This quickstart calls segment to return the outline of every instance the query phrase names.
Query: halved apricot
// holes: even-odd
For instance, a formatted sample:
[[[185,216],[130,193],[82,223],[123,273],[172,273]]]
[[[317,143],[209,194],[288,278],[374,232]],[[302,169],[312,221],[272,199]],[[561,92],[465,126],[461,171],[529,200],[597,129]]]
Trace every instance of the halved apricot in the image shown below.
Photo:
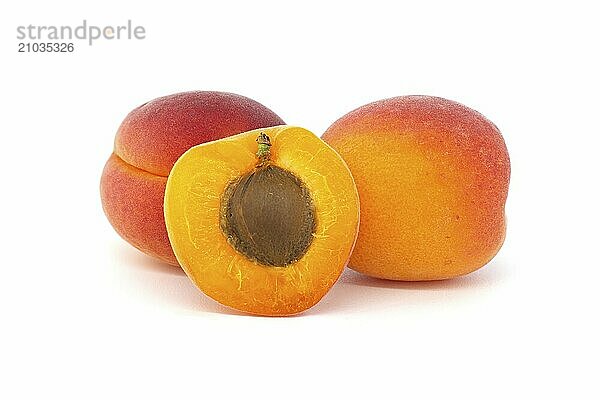
[[[359,220],[359,199],[354,181],[346,164],[336,152],[314,134],[300,127],[279,126],[244,133],[191,148],[175,164],[167,181],[164,206],[167,231],[176,256],[188,276],[203,292],[222,304],[245,312],[262,315],[289,315],[301,312],[315,305],[329,290],[336,281],[347,263],[356,239]]]

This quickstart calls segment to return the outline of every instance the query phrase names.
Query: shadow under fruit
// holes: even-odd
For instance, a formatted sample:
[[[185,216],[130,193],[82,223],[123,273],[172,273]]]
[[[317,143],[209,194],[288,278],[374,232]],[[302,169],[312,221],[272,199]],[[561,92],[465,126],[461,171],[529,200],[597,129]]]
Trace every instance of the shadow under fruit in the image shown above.
[[[246,97],[230,93],[203,91],[192,91],[158,98],[136,108],[128,114],[117,131],[114,149],[103,170],[100,186],[102,205],[107,218],[121,237],[140,250],[169,264],[179,265],[168,239],[164,220],[163,205],[166,181],[173,164],[185,151],[196,145],[254,129],[284,124],[283,120],[263,105]]]

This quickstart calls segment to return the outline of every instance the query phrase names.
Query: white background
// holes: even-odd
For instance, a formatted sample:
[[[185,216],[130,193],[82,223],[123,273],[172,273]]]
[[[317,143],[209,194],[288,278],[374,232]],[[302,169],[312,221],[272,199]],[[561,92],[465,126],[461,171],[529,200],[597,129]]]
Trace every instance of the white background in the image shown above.
[[[598,14],[589,2],[429,2],[293,2],[183,2],[171,1],[161,3],[108,1],[85,5],[80,1],[3,2],[1,16],[1,211],[2,250],[0,284],[0,399],[79,398],[314,398],[598,398],[598,287],[600,278],[598,189],[599,105]],[[111,151],[116,128],[128,111],[149,99],[180,91],[197,89],[231,91],[254,98],[276,111],[287,122],[321,133],[337,118],[360,105],[382,98],[408,94],[431,94],[456,100],[478,110],[495,122],[504,134],[512,160],[512,179],[507,207],[508,233],[504,248],[488,266],[466,277],[445,282],[399,283],[374,280],[349,271],[317,306],[298,318],[263,318],[237,314],[221,307],[195,289],[182,272],[149,259],[120,239],[102,214],[98,186],[102,168]],[[17,25],[79,25],[84,18],[94,25],[120,25],[130,19],[146,28],[147,38],[141,41],[98,41],[91,47],[79,41],[73,54],[17,54]]]

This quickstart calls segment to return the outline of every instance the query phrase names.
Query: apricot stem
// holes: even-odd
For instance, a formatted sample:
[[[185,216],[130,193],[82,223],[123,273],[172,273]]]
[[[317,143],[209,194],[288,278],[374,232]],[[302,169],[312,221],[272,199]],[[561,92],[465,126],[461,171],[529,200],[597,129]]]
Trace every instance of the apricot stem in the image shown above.
[[[256,140],[258,144],[258,150],[256,154],[259,159],[261,165],[262,164],[269,160],[270,156],[270,150],[271,144],[269,136],[262,132],[258,136]]]

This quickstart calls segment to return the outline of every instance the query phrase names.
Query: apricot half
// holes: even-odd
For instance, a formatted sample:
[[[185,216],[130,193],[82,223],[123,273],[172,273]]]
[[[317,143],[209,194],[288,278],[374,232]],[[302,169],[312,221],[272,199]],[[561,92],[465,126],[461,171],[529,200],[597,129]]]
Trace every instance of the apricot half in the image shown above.
[[[190,91],[157,98],[138,107],[128,114],[117,131],[114,149],[103,170],[100,186],[102,205],[107,218],[120,236],[143,252],[170,264],[178,265],[169,242],[165,226],[163,209],[164,193],[167,177],[175,161],[192,146],[258,128],[279,125],[284,123],[274,112],[256,101],[237,94],[207,91]]]
[[[167,181],[164,204],[166,227],[176,257],[191,280],[206,294],[222,304],[245,312],[262,315],[289,315],[301,312],[316,304],[328,291],[336,281],[347,263],[356,239],[359,220],[359,205],[358,194],[351,174],[342,158],[322,140],[303,128],[281,126],[252,131],[193,147],[176,162]]]
[[[361,219],[359,236],[349,266],[360,272],[377,277],[398,280],[440,280],[466,274],[480,268],[492,259],[502,246],[505,235],[505,219],[504,208],[509,185],[510,165],[507,149],[501,134],[495,125],[479,113],[454,101],[428,96],[407,96],[378,101],[361,107],[342,117],[328,128],[323,137],[347,162],[356,182],[361,202]]]

